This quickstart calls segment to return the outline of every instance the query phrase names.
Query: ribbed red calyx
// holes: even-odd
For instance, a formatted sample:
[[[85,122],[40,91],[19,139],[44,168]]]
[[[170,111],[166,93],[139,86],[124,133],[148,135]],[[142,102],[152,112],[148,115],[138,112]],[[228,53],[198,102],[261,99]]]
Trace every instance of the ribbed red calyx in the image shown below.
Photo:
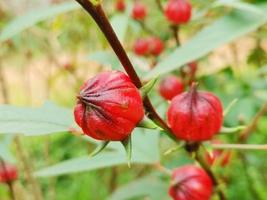
[[[208,153],[208,151],[205,155],[205,157],[207,161],[211,166],[215,164],[217,164],[221,166],[221,167],[225,167],[230,162],[231,158],[231,152],[226,150],[224,151],[220,149],[215,149]],[[211,142],[214,144],[221,144],[223,143],[219,140],[215,140]]]
[[[150,50],[150,44],[148,40],[147,39],[143,39],[139,38],[141,39],[137,39],[134,44],[134,47],[133,48],[136,55],[143,56],[148,55]]]
[[[162,80],[159,85],[159,91],[162,97],[166,99],[166,100],[170,100],[177,95],[183,92],[184,90],[184,86],[181,80],[175,76],[173,75],[169,75]]]
[[[6,183],[11,182],[17,179],[18,175],[16,166],[13,165],[5,162],[0,162],[0,182],[2,183]]]
[[[188,22],[190,20],[191,16],[192,9],[191,5],[188,0],[169,0],[166,6],[165,11],[165,15],[166,17],[170,22],[171,23],[175,25],[184,24]]]
[[[157,56],[161,54],[164,49],[164,45],[163,41],[159,38],[154,36],[155,37],[152,37],[148,38],[148,41],[150,49],[150,53],[155,56]]]
[[[141,21],[144,20],[147,15],[147,9],[145,5],[138,1],[139,2],[135,2],[133,6],[132,13],[132,17],[133,19]]]
[[[126,74],[118,71],[111,72],[104,72],[99,74],[93,78],[88,80],[82,87],[79,95],[78,96],[78,101],[74,111],[75,120],[82,129],[85,134],[98,140],[111,141],[121,141],[127,138],[135,127],[142,119],[144,115],[144,112],[142,100],[139,90],[134,85]]]
[[[126,7],[125,2],[125,0],[117,0],[115,6],[116,10],[120,12],[123,12],[124,11]]]
[[[174,170],[172,174],[171,181],[171,185],[169,189],[169,194],[172,198],[174,200],[210,200],[210,199],[212,195],[213,186],[211,178],[208,175],[203,169],[198,167],[194,165],[187,165],[182,167],[181,167]]]
[[[197,91],[197,86],[193,83],[191,88],[189,92],[185,92],[178,95],[172,99],[170,106],[167,112],[168,122],[175,136],[179,139],[187,141],[193,141],[197,142],[201,141],[210,140],[217,133],[218,133],[222,125],[223,119],[223,112],[222,105],[218,97],[211,93],[202,91]]]

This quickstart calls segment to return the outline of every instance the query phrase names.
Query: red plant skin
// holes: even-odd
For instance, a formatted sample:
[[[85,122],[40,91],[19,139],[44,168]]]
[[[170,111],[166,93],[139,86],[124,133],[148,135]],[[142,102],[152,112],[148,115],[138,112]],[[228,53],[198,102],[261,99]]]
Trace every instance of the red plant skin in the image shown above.
[[[148,54],[149,54],[150,48],[149,41],[146,39],[137,39],[134,44],[134,48],[133,46],[134,52],[135,54],[140,56],[144,56]]]
[[[126,8],[125,1],[123,0],[117,0],[115,6],[116,10],[120,12],[124,12],[125,8]]]
[[[173,98],[167,113],[168,122],[175,136],[179,139],[195,142],[209,140],[217,133],[218,133],[222,125],[223,119],[223,112],[222,105],[218,97],[211,93],[202,91],[198,92],[196,88],[196,84],[192,84],[191,91],[182,93]]]
[[[203,169],[198,167],[194,165],[187,165],[182,167],[181,167],[174,170],[171,177],[172,183],[171,187],[169,189],[169,194],[172,198],[174,200],[208,200],[211,198],[212,194],[213,186],[211,178],[208,175]]]
[[[183,92],[184,90],[184,86],[181,80],[175,76],[173,75],[169,75],[162,80],[159,85],[159,90],[160,94],[164,99],[169,100],[170,100],[177,95]]]
[[[165,15],[169,22],[175,25],[184,24],[190,21],[192,9],[191,5],[188,0],[169,0],[165,9]]]
[[[16,166],[6,163],[2,162],[0,162],[0,182],[3,183],[8,183],[13,181],[17,179],[18,175]]]
[[[205,157],[207,161],[207,163],[211,166],[217,163],[222,167],[224,167],[228,165],[231,159],[231,152],[229,151],[224,151],[219,149],[215,149],[210,153],[206,152]],[[219,140],[215,140],[211,143],[217,144],[221,144],[223,143]]]
[[[150,53],[155,56],[157,56],[161,54],[164,49],[164,44],[162,40],[160,38],[156,37],[150,37],[148,40],[150,48]]]
[[[145,5],[140,2],[135,2],[137,3],[134,3],[132,11],[132,18],[136,20],[143,21],[147,15],[147,9]]]
[[[121,141],[127,138],[135,127],[142,119],[144,115],[144,112],[142,100],[139,90],[133,84],[128,76],[122,72],[116,71],[111,72],[104,72],[99,74],[93,78],[86,81],[82,87],[79,95],[77,104],[74,110],[74,114],[76,122],[82,129],[85,134],[97,140],[112,141]]]

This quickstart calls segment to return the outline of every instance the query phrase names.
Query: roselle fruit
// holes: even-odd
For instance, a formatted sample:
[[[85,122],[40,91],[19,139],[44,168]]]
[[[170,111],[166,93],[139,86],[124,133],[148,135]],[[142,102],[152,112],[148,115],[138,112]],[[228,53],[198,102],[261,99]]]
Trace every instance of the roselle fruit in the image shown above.
[[[0,162],[0,182],[2,183],[6,183],[11,182],[17,179],[18,175],[16,166],[13,165],[5,162]]]
[[[167,100],[171,100],[172,98],[181,93],[184,91],[184,86],[181,80],[175,76],[173,75],[169,75],[162,80],[159,85],[159,91],[161,96]]]
[[[188,0],[169,0],[165,9],[165,15],[168,20],[170,23],[175,25],[184,24],[188,22],[190,20],[191,16],[192,9],[191,5]]]
[[[118,71],[111,72],[103,72],[85,82],[81,89],[80,93],[78,96],[78,101],[74,111],[75,120],[82,129],[85,134],[97,140],[110,141],[122,141],[128,137],[136,126],[142,119],[144,115],[144,112],[142,100],[139,90],[135,86],[127,75]]]
[[[138,1],[134,3],[132,11],[132,15],[131,13],[133,19],[141,21],[143,21],[147,15],[147,10],[146,6],[142,3]]]
[[[148,38],[148,40],[150,52],[152,55],[157,56],[161,54],[164,49],[164,45],[163,41],[159,38],[154,36],[155,37],[152,37]]]
[[[210,200],[210,199],[212,195],[213,186],[211,178],[208,175],[203,169],[198,167],[194,165],[187,165],[173,170],[171,180],[171,185],[169,189],[169,194],[172,198],[174,200]]]
[[[222,105],[218,97],[211,93],[202,91],[197,91],[197,86],[193,83],[190,91],[182,93],[173,98],[169,107],[167,114],[168,122],[172,130],[174,135],[179,139],[196,142],[201,141],[209,140],[217,133],[218,133],[222,125],[223,119],[223,112]]]
[[[115,6],[116,10],[120,12],[123,12],[124,11],[126,7],[125,2],[125,0],[117,0]]]
[[[206,152],[205,157],[207,161],[207,163],[211,166],[215,164],[217,164],[222,167],[225,167],[230,162],[231,158],[231,152],[226,150],[225,151],[220,149],[213,149],[210,153]],[[219,140],[215,140],[211,142],[214,144],[221,144],[223,143]]]
[[[150,49],[150,45],[148,40],[146,39],[140,39],[142,38],[138,39],[135,41],[133,49],[135,54],[140,56],[144,56],[148,54],[149,54]]]

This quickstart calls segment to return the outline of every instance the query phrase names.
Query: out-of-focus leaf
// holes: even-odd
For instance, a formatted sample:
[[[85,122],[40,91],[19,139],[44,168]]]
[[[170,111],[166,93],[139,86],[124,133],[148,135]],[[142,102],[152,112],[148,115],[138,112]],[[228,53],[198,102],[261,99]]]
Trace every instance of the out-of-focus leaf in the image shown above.
[[[28,136],[32,136],[62,132],[68,131],[69,129],[74,123],[72,111],[55,105],[51,103],[47,103],[43,106],[38,108],[27,108],[5,105],[0,106],[0,134],[23,134]]]
[[[247,11],[242,11],[236,10],[218,20],[201,31],[194,37],[184,45],[177,49],[172,53],[168,56],[153,69],[147,74],[145,75],[144,79],[149,79],[159,75],[167,73],[172,71],[192,61],[192,60],[196,60],[209,53],[218,47],[246,34],[250,32],[255,30],[267,22],[267,12],[263,15],[257,14],[252,12],[248,15]],[[259,9],[263,11],[267,9],[267,3],[263,3],[261,4],[255,5],[255,9]]]
[[[135,198],[146,197],[150,200],[169,200],[168,193],[168,184],[163,182],[159,179],[152,177],[148,176],[134,181],[117,189],[112,195],[108,197],[108,200],[129,200]]]
[[[213,6],[226,6],[238,9],[245,11],[252,12],[256,14],[264,15],[264,14],[263,10],[259,9],[252,4],[240,1],[241,0],[220,0],[215,2],[214,2]]]
[[[127,164],[127,158],[124,150],[122,145],[118,142],[115,143],[121,146],[120,150],[108,152],[103,152],[94,157],[84,156],[86,157],[77,158],[64,161],[53,166],[50,166],[43,169],[38,170],[35,174],[36,176],[43,177],[56,176],[65,174],[74,173],[93,170],[108,167],[124,164]],[[146,133],[143,132],[142,129],[136,129],[132,135],[132,143],[133,147],[132,158],[132,163],[147,164],[151,164],[159,162],[159,146],[158,148],[159,134],[155,131],[146,131]]]
[[[117,14],[111,18],[111,23],[114,30],[117,36],[122,43],[123,43],[128,28],[129,22],[129,17],[127,15],[120,13],[118,14]]]
[[[114,70],[120,70],[122,69],[120,63],[118,59],[114,53],[110,51],[99,51],[92,53],[87,57],[88,59],[96,62],[103,65],[109,66]]]
[[[0,42],[2,42],[11,38],[17,34],[33,26],[39,22],[43,21],[47,19],[66,12],[74,10],[80,8],[80,6],[75,2],[65,2],[60,4],[59,4],[37,10],[30,12],[23,16],[19,16],[6,25],[0,33]]]

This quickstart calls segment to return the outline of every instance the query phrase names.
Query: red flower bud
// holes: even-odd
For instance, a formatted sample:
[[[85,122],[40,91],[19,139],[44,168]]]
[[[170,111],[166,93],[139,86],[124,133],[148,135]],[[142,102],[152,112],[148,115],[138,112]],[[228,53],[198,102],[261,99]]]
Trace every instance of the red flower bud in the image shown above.
[[[149,42],[147,39],[137,39],[134,44],[134,51],[136,55],[143,56],[148,54],[150,49]]]
[[[197,167],[193,165],[188,165],[181,167],[174,170],[172,174],[172,184],[169,190],[169,194],[173,199],[174,200],[208,200],[211,198],[212,194],[213,186],[211,178],[208,175],[202,168]]]
[[[166,100],[170,100],[177,95],[183,92],[184,88],[184,86],[181,80],[176,77],[176,76],[171,75],[166,77],[160,82],[159,89],[159,91],[162,97],[166,99]]]
[[[0,162],[0,182],[5,183],[11,182],[17,179],[18,174],[17,173],[17,168],[13,165],[3,162]]]
[[[173,24],[177,25],[186,23],[190,20],[191,16],[191,9],[192,11],[191,4],[186,0],[169,0],[166,7],[165,11],[165,15],[169,21]]]
[[[147,10],[145,6],[145,5],[140,2],[136,2],[133,6],[132,14],[132,18],[136,20],[144,20],[144,18],[145,18],[147,14]]]
[[[120,141],[126,139],[130,134],[137,124],[144,117],[144,112],[141,95],[128,76],[123,73],[118,71],[112,72],[104,72],[99,74],[93,78],[88,80],[82,87],[78,97],[78,101],[74,111],[75,119],[77,123],[82,129],[84,133],[98,140],[113,141]]]
[[[150,48],[150,53],[155,56],[157,56],[161,54],[161,53],[164,49],[164,44],[160,38],[156,37],[152,37],[148,39],[148,41]]]
[[[215,163],[218,163],[221,167],[225,167],[230,161],[231,157],[231,152],[229,151],[224,151],[219,149],[215,149],[210,153],[207,152],[205,156],[207,161],[211,166]],[[211,143],[218,144],[222,144],[222,142],[218,140],[216,140]]]
[[[210,140],[214,134],[218,133],[222,125],[223,119],[223,111],[221,103],[218,97],[208,92],[198,92],[194,83],[191,89],[189,92],[185,92],[173,98],[167,114],[169,124],[173,132],[177,138],[182,139],[188,141],[199,141]]]
[[[117,0],[115,6],[117,11],[122,12],[125,10],[126,6],[124,0]]]

